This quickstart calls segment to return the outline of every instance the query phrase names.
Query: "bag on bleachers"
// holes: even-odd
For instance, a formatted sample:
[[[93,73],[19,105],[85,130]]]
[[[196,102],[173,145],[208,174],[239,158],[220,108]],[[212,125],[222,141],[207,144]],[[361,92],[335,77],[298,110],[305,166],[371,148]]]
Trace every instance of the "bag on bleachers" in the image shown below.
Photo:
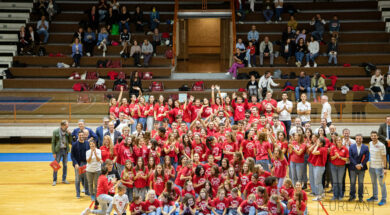
[[[69,78],[71,80],[81,79],[81,77],[79,73],[75,72],[73,72]]]
[[[192,91],[204,91],[204,82],[202,81],[198,81],[194,83],[192,87]]]
[[[254,75],[256,79],[259,79],[260,77],[259,73],[256,71],[253,71],[249,72],[249,77],[253,75]]]
[[[240,73],[237,75],[237,79],[239,80],[248,79],[251,77],[246,73]]]
[[[89,85],[87,83],[79,82],[80,83],[75,83],[72,88],[73,88],[74,91],[88,91],[89,89]]]
[[[95,83],[94,87],[94,91],[106,91],[107,89],[106,85],[105,84],[105,80],[101,78],[100,77],[96,83]]]
[[[179,89],[179,91],[190,91],[190,89],[187,84],[182,85]]]
[[[154,81],[150,86],[150,91],[154,92],[155,91],[164,91],[164,86],[162,82],[158,82]]]
[[[90,103],[91,101],[90,96],[89,98],[89,94],[80,94],[79,96],[78,94],[77,102],[80,103]]]
[[[282,73],[280,69],[278,69],[274,71],[273,76],[274,79],[281,79],[281,75]]]
[[[89,80],[95,80],[99,78],[99,76],[98,72],[87,72],[86,79]]]
[[[120,68],[122,67],[121,62],[120,60],[108,60],[106,64],[106,68]]]
[[[119,35],[119,25],[117,24],[113,24],[112,26],[111,35]]]

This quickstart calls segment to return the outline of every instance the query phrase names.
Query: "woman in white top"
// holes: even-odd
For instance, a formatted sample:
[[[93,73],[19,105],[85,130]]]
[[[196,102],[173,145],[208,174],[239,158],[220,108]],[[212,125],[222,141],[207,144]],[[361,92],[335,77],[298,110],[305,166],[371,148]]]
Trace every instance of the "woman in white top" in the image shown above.
[[[314,65],[312,66],[317,67],[315,60],[318,57],[319,53],[319,49],[320,49],[318,41],[315,41],[313,36],[310,37],[310,42],[308,42],[308,53],[306,55],[306,61],[307,63],[305,67],[307,68],[310,67],[310,61],[312,61]]]
[[[382,70],[378,69],[374,72],[376,73],[371,77],[371,83],[370,90],[374,97],[375,97],[376,92],[379,96],[381,101],[384,99],[384,77],[381,73],[381,71]]]
[[[307,97],[305,93],[301,94],[301,103],[300,101],[297,105],[297,111],[298,115],[302,122],[303,127],[306,123],[310,122],[311,106],[312,105],[308,102],[307,101]]]
[[[95,201],[96,199],[97,187],[97,183],[99,175],[100,175],[102,159],[101,154],[101,150],[97,148],[96,147],[96,143],[92,141],[88,144],[90,144],[90,149],[86,153],[87,164],[86,168],[86,172],[89,189],[92,201]]]

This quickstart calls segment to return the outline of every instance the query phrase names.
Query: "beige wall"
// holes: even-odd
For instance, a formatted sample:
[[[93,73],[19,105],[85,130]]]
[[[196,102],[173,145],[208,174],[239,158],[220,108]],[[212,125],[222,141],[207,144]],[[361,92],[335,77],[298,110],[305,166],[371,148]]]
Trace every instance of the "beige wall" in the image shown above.
[[[221,49],[220,32],[221,34],[221,23],[220,19],[216,18],[206,18],[202,19],[189,19],[188,22],[188,54],[205,53],[209,53],[216,54],[220,53]]]

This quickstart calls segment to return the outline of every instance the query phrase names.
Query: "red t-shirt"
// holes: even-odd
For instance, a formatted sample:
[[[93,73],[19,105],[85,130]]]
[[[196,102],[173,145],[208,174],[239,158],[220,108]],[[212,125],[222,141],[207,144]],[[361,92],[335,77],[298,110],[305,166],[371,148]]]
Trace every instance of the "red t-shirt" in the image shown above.
[[[153,189],[155,190],[157,196],[158,196],[164,191],[166,182],[168,181],[168,176],[164,175],[164,179],[162,176],[157,176],[157,178],[156,179],[154,175],[155,174],[151,175],[150,179],[152,182]]]
[[[183,104],[181,109],[183,110],[183,118],[182,118],[184,122],[190,123],[192,122],[191,111],[189,107],[189,103],[185,109]]]
[[[317,150],[321,153],[318,155],[314,155],[313,160],[313,166],[320,166],[324,167],[326,163],[327,159],[327,153],[328,149],[326,147],[322,147],[318,149]]]
[[[175,180],[175,184],[181,187],[183,187],[185,180],[180,180],[181,175],[186,176],[184,177],[192,175],[192,169],[191,169],[187,167],[182,167],[184,168],[181,168]]]
[[[255,157],[255,151],[256,145],[256,141],[252,140],[244,140],[241,145],[242,145],[243,154],[245,159],[249,157]]]
[[[132,118],[137,119],[139,118],[138,111],[139,107],[137,103],[133,103],[129,105],[129,106],[131,113]]]
[[[251,181],[252,173],[245,174],[241,173],[239,175],[241,188],[241,192],[243,192],[247,184]]]
[[[280,209],[279,213],[277,210],[277,206],[276,203],[275,203],[271,201],[268,202],[268,207],[269,215],[283,215],[284,213],[284,208],[280,202]]]
[[[245,98],[244,103],[239,103],[241,104],[236,103],[234,99],[232,101],[232,106],[234,110],[234,121],[238,121],[246,119],[245,118],[245,111],[248,107],[248,100],[246,99]]]
[[[129,176],[129,177],[128,179],[124,179],[123,177],[124,173],[126,170],[123,170],[120,177],[122,178],[120,179],[126,182],[131,182],[132,180],[133,184],[122,184],[125,186],[129,188],[133,188],[134,184],[134,176]]]
[[[192,179],[192,181],[195,187],[195,184],[200,184],[206,182],[206,177],[205,175],[201,176],[194,175]],[[205,187],[204,186],[203,184],[202,186],[200,186],[196,188],[194,188],[196,193],[198,193],[199,195],[200,190]]]
[[[144,179],[142,178],[138,178],[136,179],[135,179],[134,183],[134,187],[139,188],[143,188],[147,186],[147,184],[148,178]],[[133,168],[134,177],[135,175],[136,177],[136,173],[141,172],[141,175],[144,176],[148,176],[148,174],[149,172],[147,167],[146,166],[144,171],[140,170],[136,171],[136,168]]]
[[[114,113],[114,114],[118,119],[119,116],[120,108],[118,107],[119,103],[116,104],[118,105],[112,106],[111,106],[109,111],[110,113]]]
[[[280,189],[280,193],[282,194],[283,193],[288,195],[288,199],[285,198],[281,195],[282,196],[284,201],[289,201],[287,200],[293,199],[294,195],[294,191],[295,191],[293,187],[287,188],[284,186],[283,185]]]
[[[122,105],[121,107],[120,105],[119,112],[123,112],[125,115],[129,116],[130,114],[130,109],[128,105]]]
[[[104,162],[108,159],[113,160],[116,155],[115,151],[114,149],[112,157],[110,154],[110,149],[105,146],[101,146],[100,148],[101,152],[102,160]]]
[[[154,107],[154,109],[156,113],[156,120],[159,121],[163,121],[164,118],[168,118],[166,116],[162,116],[159,114],[163,114],[168,111],[168,108],[164,105],[159,105],[157,102]]]
[[[223,181],[221,177],[221,175],[220,175],[217,177],[210,176],[209,179],[210,182],[213,189],[216,190],[217,190],[219,186],[220,186]]]
[[[191,110],[191,120],[194,121],[195,121],[200,111],[200,110],[202,107],[201,105],[197,106],[193,105],[194,104],[190,102],[188,105],[190,110]]]
[[[288,147],[288,143],[286,141],[282,142],[278,140],[277,142],[276,140],[276,144],[280,149],[284,150],[282,149],[286,149],[287,151]]]
[[[286,177],[286,175],[288,163],[286,159],[281,160],[277,159],[276,160],[272,159],[272,163],[275,169],[274,170],[274,176],[278,178],[282,178]]]
[[[147,103],[146,106],[145,111],[149,111],[147,115],[148,116],[154,117],[154,105],[152,104]]]
[[[204,108],[203,107],[203,111],[201,115],[202,118],[206,118],[210,116],[213,112],[213,108],[209,106],[208,106]]]
[[[230,142],[230,143],[226,141],[224,141],[223,146],[223,150],[228,152],[234,152],[238,151],[238,147],[236,143],[234,142]],[[225,154],[224,157],[226,157],[230,162],[233,158],[233,155],[231,154]]]
[[[349,152],[347,147],[343,146],[340,148],[336,147],[338,146],[334,146],[331,148],[330,155],[330,156],[334,156],[337,152],[341,157],[345,158],[345,157],[349,158]],[[330,159],[332,164],[338,166],[342,166],[346,164],[346,161],[343,160],[339,158],[337,158],[333,160]]]
[[[196,205],[199,209],[198,208],[199,212],[200,212],[204,214],[210,214],[210,212],[211,212],[209,208],[208,209],[209,201],[207,200],[201,200],[197,199]]]
[[[187,194],[190,194],[195,197],[195,190],[187,191],[189,190],[183,189],[181,193],[182,198],[183,197]]]
[[[108,194],[108,192],[114,184],[111,183],[111,180],[109,183],[107,177],[104,175],[100,175],[98,179],[97,188],[97,193],[96,195],[97,197],[102,194]]]
[[[278,189],[276,185],[274,186],[266,186],[266,189],[269,196],[271,196],[275,194],[276,196],[278,193]]]
[[[277,107],[277,103],[276,100],[272,99],[268,101],[269,100],[264,99],[261,103],[263,107],[263,111],[265,112],[267,104],[271,104],[272,105],[276,108]],[[273,112],[274,112],[273,108],[272,111]]]
[[[234,208],[236,208],[237,209],[243,201],[243,199],[242,198],[238,196],[234,198],[231,196],[227,198],[227,199],[229,203],[229,207]]]
[[[255,184],[251,181],[247,184],[247,185],[245,189],[246,191],[246,196],[249,196],[251,194],[255,194],[256,192],[256,188],[259,186],[264,186],[264,184],[263,183],[259,181]]]
[[[206,151],[206,145],[201,142],[197,143],[194,141],[193,140],[192,146],[194,153],[195,155],[195,153],[199,154],[200,158],[201,163],[202,162],[206,160],[206,156],[204,156]]]
[[[248,200],[244,200],[240,205],[240,207],[243,209],[241,210],[243,214],[249,214],[250,209],[251,207],[255,207],[255,209],[258,209],[258,207],[255,201],[251,203],[248,202]]]
[[[306,149],[306,144],[298,144],[298,142],[294,141],[292,142],[292,146],[295,150],[300,151],[298,150],[303,150],[302,154],[300,155],[299,155],[293,151],[292,152],[290,159],[291,162],[300,163],[304,163],[304,157]]]
[[[256,160],[268,160],[268,150],[271,150],[271,146],[269,142],[267,141],[263,141],[263,143],[257,142],[256,149],[257,151]]]
[[[219,142],[215,143],[212,147],[212,151],[210,152],[214,157],[215,158],[214,161],[219,161],[216,158],[216,157],[221,158],[222,154],[222,147],[220,143]]]
[[[155,199],[154,199],[153,203],[149,201],[150,200],[144,202],[142,206],[143,213],[144,212],[150,211],[152,210],[151,206],[154,206],[155,208],[159,208],[161,204],[159,200]]]
[[[221,201],[220,198],[215,198],[212,202],[212,206],[217,209],[220,210],[224,210],[228,208],[229,204],[228,200],[226,199],[228,198],[223,198]]]
[[[263,171],[262,174],[259,175],[259,179],[258,180],[262,183],[264,184],[265,183],[265,179],[270,176],[271,176],[271,173],[267,171]]]
[[[251,55],[255,54],[255,48],[252,44],[252,46],[248,46],[247,49],[248,50],[249,48],[250,52],[250,56]]]
[[[291,203],[291,209],[289,213],[289,215],[298,215],[298,211],[304,212],[306,208],[306,206],[304,202],[302,200],[301,204],[300,209],[297,208],[297,204],[295,200],[294,199]]]
[[[131,203],[130,208],[131,209],[129,209],[132,215],[141,215],[142,213],[142,209],[143,203],[137,204],[136,205],[133,201],[133,203]]]

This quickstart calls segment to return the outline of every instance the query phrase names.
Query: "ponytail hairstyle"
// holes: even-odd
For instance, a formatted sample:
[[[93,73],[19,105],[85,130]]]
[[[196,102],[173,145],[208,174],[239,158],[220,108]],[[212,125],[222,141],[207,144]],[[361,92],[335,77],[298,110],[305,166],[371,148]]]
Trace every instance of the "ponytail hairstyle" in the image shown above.
[[[297,207],[298,210],[300,210],[302,205],[303,197],[303,196],[302,192],[294,192],[294,196],[296,197]]]

